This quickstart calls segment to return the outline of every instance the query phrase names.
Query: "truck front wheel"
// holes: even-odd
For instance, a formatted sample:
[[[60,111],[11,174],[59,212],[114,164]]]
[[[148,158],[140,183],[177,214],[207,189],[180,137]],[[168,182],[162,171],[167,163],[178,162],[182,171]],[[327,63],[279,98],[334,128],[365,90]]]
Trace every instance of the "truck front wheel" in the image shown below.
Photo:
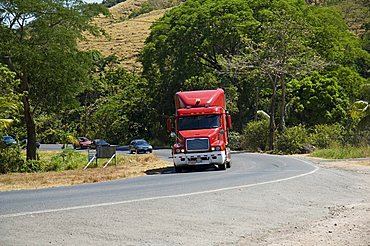
[[[231,163],[232,162],[228,161],[226,163],[226,168],[231,168]]]
[[[225,163],[218,165],[218,168],[221,170],[226,170],[227,166],[226,161]]]
[[[175,172],[177,173],[181,173],[182,172],[182,168],[178,167],[179,166],[175,166]]]

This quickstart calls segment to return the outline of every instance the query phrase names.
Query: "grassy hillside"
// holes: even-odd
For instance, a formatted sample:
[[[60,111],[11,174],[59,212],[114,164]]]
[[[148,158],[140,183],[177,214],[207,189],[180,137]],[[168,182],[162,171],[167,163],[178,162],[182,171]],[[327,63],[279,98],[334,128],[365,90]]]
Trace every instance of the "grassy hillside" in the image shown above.
[[[120,60],[120,65],[132,72],[141,72],[141,65],[136,61],[137,55],[142,48],[145,40],[150,32],[149,28],[153,22],[161,17],[165,13],[166,9],[155,10],[143,15],[140,15],[134,18],[129,19],[129,15],[135,11],[139,10],[143,4],[149,3],[157,9],[170,4],[176,5],[182,2],[181,0],[128,0],[114,6],[109,9],[113,17],[100,17],[95,19],[96,24],[106,30],[110,37],[109,39],[104,37],[97,38],[90,36],[86,36],[87,40],[80,43],[80,47],[84,50],[91,49],[99,50],[104,55],[116,55]],[[339,10],[343,11],[343,18],[345,18],[352,32],[357,35],[363,34],[364,30],[361,24],[368,22],[370,17],[366,7],[363,6],[366,0],[349,0],[347,1],[340,1],[335,3]]]
[[[99,17],[95,19],[96,24],[104,29],[109,34],[110,38],[101,37],[97,38],[89,35],[86,36],[87,40],[80,43],[81,49],[85,50],[90,49],[88,50],[94,49],[100,51],[105,56],[114,54],[120,59],[121,65],[130,71],[134,72],[138,72],[141,70],[141,66],[136,60],[138,53],[144,45],[144,42],[150,31],[149,29],[152,23],[163,15],[166,10],[156,10],[146,14],[130,19],[128,19],[129,14],[140,8],[142,3],[147,0],[126,0],[128,1],[115,5],[109,9],[113,17]]]

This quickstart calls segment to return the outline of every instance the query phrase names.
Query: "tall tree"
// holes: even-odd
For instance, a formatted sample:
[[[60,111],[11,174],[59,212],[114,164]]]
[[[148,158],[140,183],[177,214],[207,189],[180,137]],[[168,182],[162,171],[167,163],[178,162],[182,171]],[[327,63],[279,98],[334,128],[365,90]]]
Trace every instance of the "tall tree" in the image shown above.
[[[90,22],[93,17],[100,13],[107,13],[107,9],[101,5],[95,4],[86,4],[80,0],[0,0],[0,52],[0,56],[20,80],[20,91],[23,95],[22,100],[24,111],[24,119],[26,124],[28,141],[27,150],[27,159],[36,159],[36,132],[34,116],[36,111],[48,112],[57,110],[65,105],[76,102],[75,97],[87,77],[89,66],[88,56],[78,50],[77,41],[83,38],[82,31],[88,31],[95,35],[100,33],[99,29]]]
[[[18,114],[20,107],[20,96],[17,92],[17,88],[19,81],[15,79],[15,74],[8,69],[7,67],[0,63],[0,133],[10,128],[14,120],[18,119]]]
[[[169,12],[161,19],[152,26],[150,35],[146,41],[145,47],[141,55],[141,60],[143,64],[143,74],[152,85],[152,97],[158,99],[157,109],[159,116],[172,114],[174,109],[173,100],[168,100],[172,98],[176,91],[187,89],[203,89],[206,84],[208,88],[221,87],[226,90],[228,100],[242,100],[238,96],[244,89],[243,84],[231,73],[222,70],[220,63],[220,55],[229,56],[237,55],[244,46],[243,37],[248,30],[254,30],[258,24],[253,16],[253,12],[249,6],[248,1],[240,0],[229,0],[209,1],[189,0]],[[215,77],[211,83],[196,85],[195,81],[203,81],[212,77],[212,73]],[[243,97],[244,101],[251,97]],[[243,116],[247,112],[242,110]],[[243,93],[249,93],[248,89]],[[239,115],[239,119],[245,118]]]
[[[291,112],[291,116],[290,121],[294,124],[298,124],[302,123],[308,126],[313,126],[317,124],[326,124],[343,123],[343,119],[345,119],[346,113],[346,109],[350,106],[348,96],[344,89],[340,86],[340,82],[338,78],[327,75],[322,75],[316,72],[315,72],[301,79],[293,79],[288,85],[288,89],[290,92],[291,97],[289,109]]]
[[[246,39],[245,49],[241,54],[229,58],[225,56],[225,70],[231,68],[238,74],[249,73],[257,74],[264,81],[268,84],[262,86],[271,88],[269,140],[269,148],[273,149],[274,139],[276,126],[275,121],[278,114],[280,120],[278,125],[280,133],[285,127],[286,103],[286,81],[297,76],[300,76],[314,70],[322,68],[324,64],[317,52],[310,47],[308,41],[312,33],[311,27],[305,20],[306,15],[311,9],[300,1],[288,1],[271,1],[268,8],[264,8],[259,11],[257,17],[260,23],[257,34],[250,39]],[[277,88],[281,87],[281,98],[278,100],[277,95]],[[280,116],[277,112],[277,101],[280,101]]]
[[[290,80],[308,73],[313,70],[322,68],[328,61],[330,70],[340,65],[346,66],[361,72],[365,68],[360,64],[369,64],[369,54],[361,48],[360,40],[350,33],[339,11],[334,8],[306,4],[300,0],[275,0],[267,1],[245,0],[189,0],[180,6],[172,10],[152,26],[151,32],[141,56],[143,67],[143,74],[153,87],[152,97],[160,100],[157,107],[160,116],[171,113],[174,107],[169,103],[175,92],[182,89],[194,89],[219,86],[225,88],[229,96],[231,91],[235,92],[238,108],[234,113],[237,123],[245,121],[254,106],[256,86],[260,88],[261,93],[270,95],[271,132],[270,147],[273,147],[273,135],[275,128],[275,115],[281,118],[279,124],[282,130],[285,124],[285,84]],[[281,90],[282,100],[278,96]],[[280,101],[280,112],[277,105]],[[265,104],[267,98],[263,98]]]

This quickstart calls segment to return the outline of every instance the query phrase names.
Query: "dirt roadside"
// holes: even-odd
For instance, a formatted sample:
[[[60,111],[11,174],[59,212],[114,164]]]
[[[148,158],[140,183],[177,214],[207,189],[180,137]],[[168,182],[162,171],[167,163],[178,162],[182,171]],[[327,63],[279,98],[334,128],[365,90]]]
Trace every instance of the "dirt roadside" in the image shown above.
[[[151,154],[149,155],[138,155],[130,157],[123,163],[109,165],[107,168],[102,168],[105,163],[101,163],[96,167],[89,168],[85,170],[81,169],[58,171],[27,173],[16,173],[0,174],[0,192],[16,190],[37,189],[75,185],[89,183],[102,182],[119,179],[123,179],[153,174],[169,167],[172,164],[167,161],[162,160],[157,156]],[[120,159],[118,158],[118,163]]]
[[[346,245],[363,246],[370,246],[370,201],[364,201],[360,203],[339,206],[327,207],[328,215],[318,221],[314,221],[301,227],[288,228],[265,232],[259,235],[247,236],[239,241],[237,245],[325,245],[348,246]],[[329,160],[299,155],[294,157],[298,158],[308,160],[321,168],[328,169],[338,169],[357,173],[360,175],[366,175],[370,180],[370,158],[345,160]]]

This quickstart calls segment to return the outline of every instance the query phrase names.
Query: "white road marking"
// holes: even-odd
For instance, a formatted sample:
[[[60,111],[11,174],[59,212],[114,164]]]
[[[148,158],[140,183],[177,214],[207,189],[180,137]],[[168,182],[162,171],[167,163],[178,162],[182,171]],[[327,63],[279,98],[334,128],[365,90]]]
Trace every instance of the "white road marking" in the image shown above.
[[[142,202],[149,201],[164,199],[185,197],[189,196],[205,194],[225,191],[237,189],[248,188],[263,185],[281,182],[298,178],[313,174],[320,168],[308,162],[300,159],[292,158],[310,165],[314,167],[314,170],[306,173],[286,178],[275,180],[257,183],[245,185],[236,186],[217,189],[197,192],[180,194],[174,195],[161,196],[146,198],[136,199],[124,201],[104,203],[95,204],[69,207],[56,209],[50,209],[35,211],[10,214],[0,215],[0,219],[17,217],[24,216],[40,214],[51,213],[66,211],[93,208],[126,204],[138,202]]]

